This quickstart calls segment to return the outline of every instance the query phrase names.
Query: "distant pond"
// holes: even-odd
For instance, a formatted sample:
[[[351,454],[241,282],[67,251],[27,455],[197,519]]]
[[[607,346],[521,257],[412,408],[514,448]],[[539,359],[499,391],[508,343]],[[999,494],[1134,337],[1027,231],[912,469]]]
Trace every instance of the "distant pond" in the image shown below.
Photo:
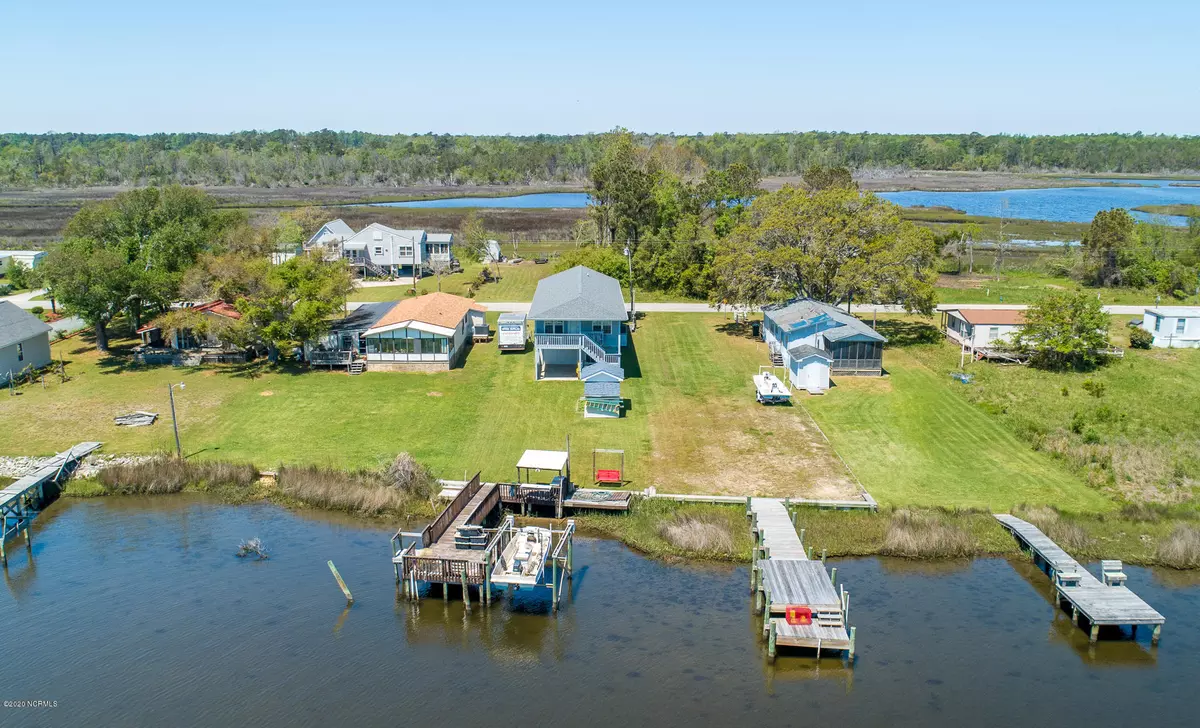
[[[544,209],[553,208],[583,208],[588,205],[590,197],[585,193],[536,193],[502,197],[458,197],[396,202],[371,203],[371,206],[423,208],[538,208]]]

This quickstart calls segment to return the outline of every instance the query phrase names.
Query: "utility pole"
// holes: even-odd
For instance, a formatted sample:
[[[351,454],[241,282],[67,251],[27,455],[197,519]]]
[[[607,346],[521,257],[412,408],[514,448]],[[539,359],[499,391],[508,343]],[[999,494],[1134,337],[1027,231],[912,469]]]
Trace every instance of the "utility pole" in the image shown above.
[[[185,384],[181,382],[178,384],[169,384],[168,387],[174,433],[177,454],[177,458],[182,459],[181,446],[173,392],[175,387],[179,387],[181,390],[185,388]]]
[[[636,331],[636,321],[635,302],[634,285],[632,267],[632,253],[631,242],[628,238],[624,251],[625,255],[627,259],[628,269],[630,300],[630,325],[631,331]]]

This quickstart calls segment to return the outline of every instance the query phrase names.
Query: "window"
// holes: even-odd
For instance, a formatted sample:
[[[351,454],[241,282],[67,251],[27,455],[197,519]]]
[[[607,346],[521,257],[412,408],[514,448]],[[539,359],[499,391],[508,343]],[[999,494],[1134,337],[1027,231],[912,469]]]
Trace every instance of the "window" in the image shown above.
[[[1162,321],[1161,317],[1155,316],[1154,319],[1154,331],[1159,333],[1161,326],[1161,321]]]
[[[592,322],[592,329],[593,333],[602,333],[606,335],[611,335],[612,331],[612,322]]]
[[[413,254],[413,248],[410,246],[402,246],[398,248],[398,255],[402,257],[411,257]]]
[[[376,246],[374,249],[375,254],[378,255],[382,255],[383,250],[381,246]]]
[[[345,332],[341,334],[341,342],[340,351],[354,351],[354,337],[352,333]]]
[[[23,344],[18,342],[17,347],[17,358],[18,362],[23,361]]]
[[[1185,332],[1186,319],[1182,318],[1178,318],[1176,321],[1175,335],[1183,335]]]
[[[999,332],[1000,330],[998,326],[993,326],[989,328],[988,335],[988,340],[991,341],[997,339],[999,336]]]
[[[545,333],[550,334],[561,334],[565,333],[565,325],[563,321],[545,321],[543,325]]]

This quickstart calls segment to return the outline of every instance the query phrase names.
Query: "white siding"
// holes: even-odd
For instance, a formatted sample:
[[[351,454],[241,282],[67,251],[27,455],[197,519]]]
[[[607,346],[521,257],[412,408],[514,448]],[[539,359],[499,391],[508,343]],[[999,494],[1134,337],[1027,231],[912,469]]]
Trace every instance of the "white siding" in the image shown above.
[[[44,332],[20,343],[19,349],[16,343],[0,350],[0,382],[7,382],[10,374],[16,375],[27,366],[31,365],[36,369],[48,365],[51,361],[50,346],[48,332]]]
[[[1195,348],[1200,347],[1200,316],[1193,316],[1183,312],[1173,312],[1168,309],[1164,309],[1158,312],[1146,311],[1144,315],[1142,326],[1154,335],[1153,346],[1160,348]],[[1179,331],[1182,320],[1182,333]]]

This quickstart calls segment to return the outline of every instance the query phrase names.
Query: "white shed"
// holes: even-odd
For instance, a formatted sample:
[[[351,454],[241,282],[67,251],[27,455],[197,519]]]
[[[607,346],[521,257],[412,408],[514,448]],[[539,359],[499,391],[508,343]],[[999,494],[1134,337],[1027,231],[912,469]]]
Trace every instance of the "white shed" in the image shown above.
[[[1200,307],[1190,306],[1165,306],[1145,309],[1142,327],[1154,335],[1153,346],[1163,348],[1200,348]]]
[[[22,263],[28,268],[32,269],[37,267],[47,254],[44,250],[0,250],[0,272],[7,270],[8,266],[16,262]]]

